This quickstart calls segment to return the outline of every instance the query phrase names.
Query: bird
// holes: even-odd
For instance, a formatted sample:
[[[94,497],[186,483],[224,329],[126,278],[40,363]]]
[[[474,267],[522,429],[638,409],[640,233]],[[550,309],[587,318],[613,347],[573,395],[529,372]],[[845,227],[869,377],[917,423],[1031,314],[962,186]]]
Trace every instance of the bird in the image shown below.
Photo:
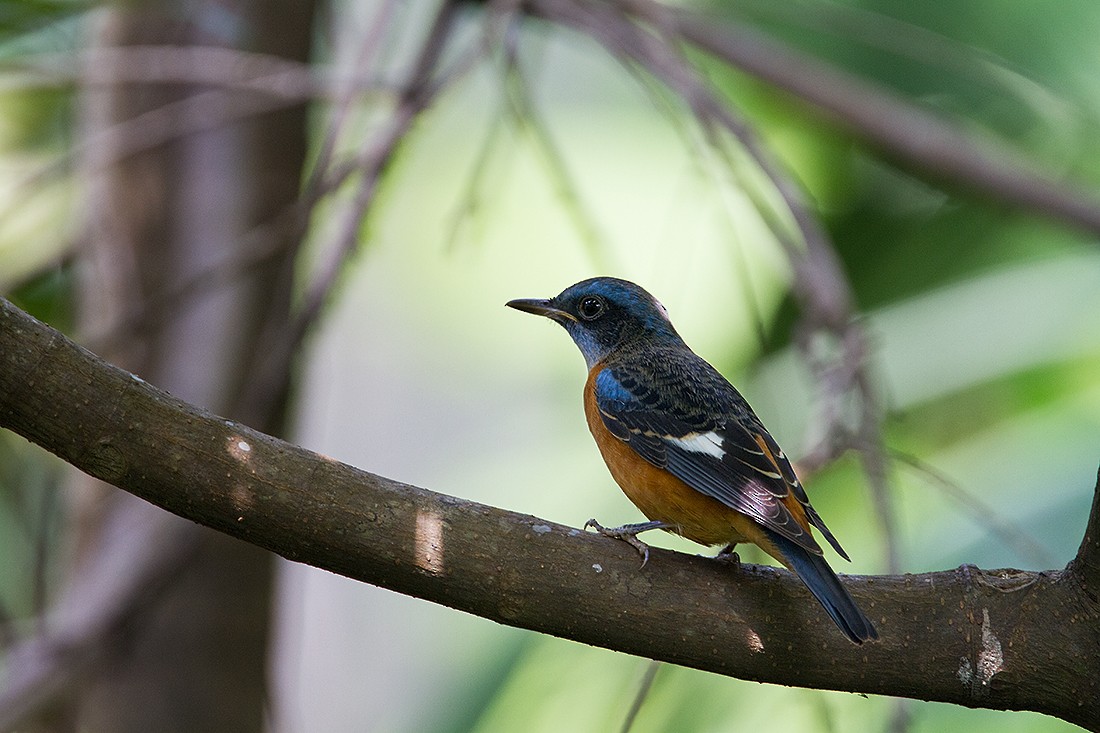
[[[588,426],[615,482],[649,521],[608,528],[591,519],[584,527],[629,542],[642,554],[644,567],[650,550],[636,535],[654,529],[669,531],[705,546],[725,546],[726,555],[739,543],[753,543],[797,575],[843,633],[856,645],[879,638],[876,630],[828,564],[814,534],[815,528],[845,561],[850,559],[812,505],[788,458],[739,391],[710,364],[689,348],[675,329],[664,306],[645,289],[629,281],[611,277],[598,277],[578,282],[550,299],[517,299],[506,302],[507,307],[549,318],[564,327],[581,351],[588,369],[583,402]]]

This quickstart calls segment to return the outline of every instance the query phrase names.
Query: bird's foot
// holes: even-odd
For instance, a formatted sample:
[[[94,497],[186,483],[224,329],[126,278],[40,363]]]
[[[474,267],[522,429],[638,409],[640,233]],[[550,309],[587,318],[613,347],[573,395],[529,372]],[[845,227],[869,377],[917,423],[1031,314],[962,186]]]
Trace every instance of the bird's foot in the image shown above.
[[[717,561],[733,565],[736,567],[740,567],[741,561],[738,553],[735,551],[736,543],[732,543],[723,548],[714,558]]]
[[[663,522],[657,521],[622,525],[614,528],[606,528],[599,524],[596,519],[592,518],[584,524],[584,529],[594,528],[601,535],[623,541],[635,548],[642,557],[642,567],[644,568],[649,558],[649,546],[637,538],[637,534],[654,529],[665,529],[673,526]]]

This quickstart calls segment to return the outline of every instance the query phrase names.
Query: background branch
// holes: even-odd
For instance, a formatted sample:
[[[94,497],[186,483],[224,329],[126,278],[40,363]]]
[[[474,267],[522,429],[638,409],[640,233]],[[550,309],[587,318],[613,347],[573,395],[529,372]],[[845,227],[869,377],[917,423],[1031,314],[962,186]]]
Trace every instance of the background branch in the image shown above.
[[[1100,195],[1060,181],[993,140],[970,135],[941,118],[919,108],[877,86],[802,55],[750,29],[725,20],[719,23],[683,13],[678,15],[677,30],[687,42],[813,105],[853,134],[905,165],[937,180],[962,185],[1005,202],[1063,220],[1094,233],[1100,232]]]
[[[1001,144],[968,133],[945,119],[912,104],[885,89],[801,53],[757,31],[726,18],[702,17],[699,13],[672,9],[651,0],[615,0],[605,4],[579,3],[572,0],[528,0],[531,13],[601,39],[612,49],[627,35],[633,35],[631,16],[645,22],[666,38],[659,43],[667,48],[676,42],[696,48],[797,97],[817,109],[852,134],[905,166],[937,181],[961,185],[998,200],[1065,221],[1093,233],[1100,233],[1100,194],[1061,181]]]

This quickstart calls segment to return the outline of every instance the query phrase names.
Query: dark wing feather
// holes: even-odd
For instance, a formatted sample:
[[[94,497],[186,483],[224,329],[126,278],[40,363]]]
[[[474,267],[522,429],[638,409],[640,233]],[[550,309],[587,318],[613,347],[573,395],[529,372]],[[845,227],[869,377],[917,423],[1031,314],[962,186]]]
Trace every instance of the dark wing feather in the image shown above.
[[[668,471],[698,491],[746,515],[811,552],[822,553],[811,533],[801,525],[783,502],[792,497],[804,508],[809,523],[818,528],[843,557],[848,558],[812,507],[788,460],[740,394],[711,366],[692,353],[677,349],[646,354],[644,371],[623,362],[608,365],[596,376],[596,398],[602,419],[612,434],[628,443],[645,460]],[[713,437],[715,450],[692,450],[682,441],[701,435]]]
[[[754,414],[753,417],[758,427],[755,437],[761,441],[774,458],[774,463],[782,475],[792,494],[802,506],[810,523],[819,530],[838,554],[846,560],[850,561],[849,557],[833,534],[810,503],[806,492],[789,461],[774,439]]]

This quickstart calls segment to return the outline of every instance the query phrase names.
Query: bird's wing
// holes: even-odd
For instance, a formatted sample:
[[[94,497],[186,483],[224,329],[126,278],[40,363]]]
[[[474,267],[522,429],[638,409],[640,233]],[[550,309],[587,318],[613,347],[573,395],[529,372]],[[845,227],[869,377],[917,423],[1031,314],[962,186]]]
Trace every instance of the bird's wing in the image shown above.
[[[595,398],[602,420],[612,434],[630,445],[645,460],[672,473],[694,489],[746,515],[817,555],[822,552],[808,527],[816,526],[842,557],[848,557],[812,507],[786,456],[738,392],[707,363],[696,359],[686,364],[669,361],[651,361],[644,372],[627,366],[606,366],[595,378]]]
[[[792,495],[802,507],[810,524],[819,530],[838,554],[846,560],[851,560],[847,554],[811,504],[808,497],[789,460],[770,434],[764,427],[758,418],[752,413],[752,421],[757,429],[752,431],[753,439],[760,443],[763,451],[767,454],[781,474]]]

